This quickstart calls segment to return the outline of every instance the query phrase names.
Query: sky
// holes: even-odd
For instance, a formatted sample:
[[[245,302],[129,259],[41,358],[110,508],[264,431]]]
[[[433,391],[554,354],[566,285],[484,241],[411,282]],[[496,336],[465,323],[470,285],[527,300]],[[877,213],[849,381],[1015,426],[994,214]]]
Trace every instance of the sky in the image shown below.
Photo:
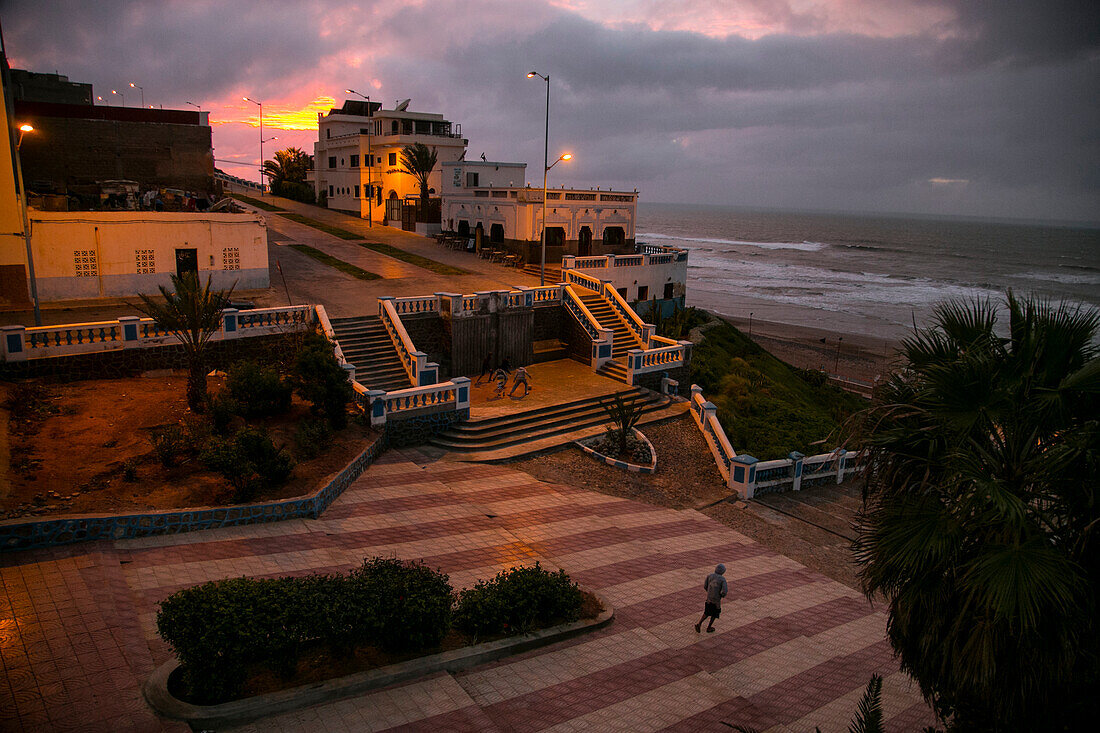
[[[73,81],[90,82],[107,103],[138,106],[143,86],[145,104],[189,110],[188,101],[210,112],[217,165],[229,173],[255,178],[259,151],[257,107],[240,99],[246,95],[264,103],[265,156],[291,144],[312,153],[318,111],[341,105],[350,87],[391,109],[397,100],[412,99],[409,110],[444,113],[469,138],[468,158],[528,162],[528,181],[538,184],[544,129],[546,83],[525,76],[531,69],[550,76],[550,152],[576,156],[550,173],[552,186],[638,188],[642,201],[788,209],[899,213],[1100,222],[1100,4],[1094,0],[433,0],[399,2],[192,0],[128,1],[0,0],[4,39],[12,67],[65,74]]]

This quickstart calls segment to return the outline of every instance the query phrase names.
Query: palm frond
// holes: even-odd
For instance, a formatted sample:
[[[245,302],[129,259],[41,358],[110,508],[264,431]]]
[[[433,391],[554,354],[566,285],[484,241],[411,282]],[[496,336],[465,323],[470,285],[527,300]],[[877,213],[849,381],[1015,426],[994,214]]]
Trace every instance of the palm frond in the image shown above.
[[[849,727],[849,733],[883,733],[884,729],[883,711],[881,698],[882,678],[879,674],[873,674],[863,695],[858,704],[856,715]]]

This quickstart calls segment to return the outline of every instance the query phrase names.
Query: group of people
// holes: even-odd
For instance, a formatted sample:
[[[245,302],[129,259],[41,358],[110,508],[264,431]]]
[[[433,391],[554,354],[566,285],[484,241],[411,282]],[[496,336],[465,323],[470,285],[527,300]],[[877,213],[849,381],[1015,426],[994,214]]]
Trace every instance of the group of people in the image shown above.
[[[494,397],[503,398],[511,370],[510,362],[506,357],[494,370],[491,356],[486,356],[483,362],[481,372],[474,385],[478,387],[486,376],[491,383],[495,382]],[[526,397],[531,389],[530,376],[525,367],[521,366],[515,370],[512,389],[508,394],[510,398],[522,384],[523,392],[521,398]]]

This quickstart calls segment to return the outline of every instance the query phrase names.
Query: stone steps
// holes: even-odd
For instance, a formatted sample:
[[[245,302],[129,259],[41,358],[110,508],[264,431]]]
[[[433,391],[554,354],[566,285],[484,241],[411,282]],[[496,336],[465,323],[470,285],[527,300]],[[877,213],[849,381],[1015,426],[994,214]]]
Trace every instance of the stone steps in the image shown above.
[[[485,453],[541,441],[574,432],[581,429],[606,426],[610,419],[600,403],[613,395],[605,395],[496,417],[466,421],[432,438],[431,444],[454,452],[471,453]],[[670,398],[644,389],[634,388],[614,393],[632,402],[643,404],[646,413],[658,411],[670,405]]]
[[[386,330],[378,316],[364,316],[360,317],[330,319],[346,360],[356,366],[356,380],[369,388],[390,391],[410,388],[412,384]]]

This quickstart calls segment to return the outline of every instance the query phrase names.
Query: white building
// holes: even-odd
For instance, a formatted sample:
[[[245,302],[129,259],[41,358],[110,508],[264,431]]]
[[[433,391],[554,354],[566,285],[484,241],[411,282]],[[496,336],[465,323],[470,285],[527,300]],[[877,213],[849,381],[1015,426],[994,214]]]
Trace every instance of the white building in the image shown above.
[[[521,255],[527,263],[539,261],[542,233],[542,188],[529,186],[525,181],[526,164],[483,161],[459,161],[443,162],[442,207],[442,225],[444,229],[473,234],[480,228],[484,241],[501,245]],[[547,231],[547,263],[557,264],[565,254],[585,256],[634,252],[637,193],[595,189],[551,188],[547,193],[546,227]]]
[[[441,189],[442,164],[460,159],[466,150],[467,140],[462,137],[461,125],[451,123],[440,114],[408,111],[409,100],[402,101],[392,110],[385,110],[380,103],[348,100],[340,107],[318,116],[318,140],[315,144],[314,172],[316,193],[327,195],[327,208],[344,211],[380,222],[386,219],[400,221],[399,203],[403,198],[419,196],[419,187],[415,177],[395,171],[400,167],[400,152],[404,146],[419,142],[436,151],[439,163],[429,178],[430,189],[436,197]]]

